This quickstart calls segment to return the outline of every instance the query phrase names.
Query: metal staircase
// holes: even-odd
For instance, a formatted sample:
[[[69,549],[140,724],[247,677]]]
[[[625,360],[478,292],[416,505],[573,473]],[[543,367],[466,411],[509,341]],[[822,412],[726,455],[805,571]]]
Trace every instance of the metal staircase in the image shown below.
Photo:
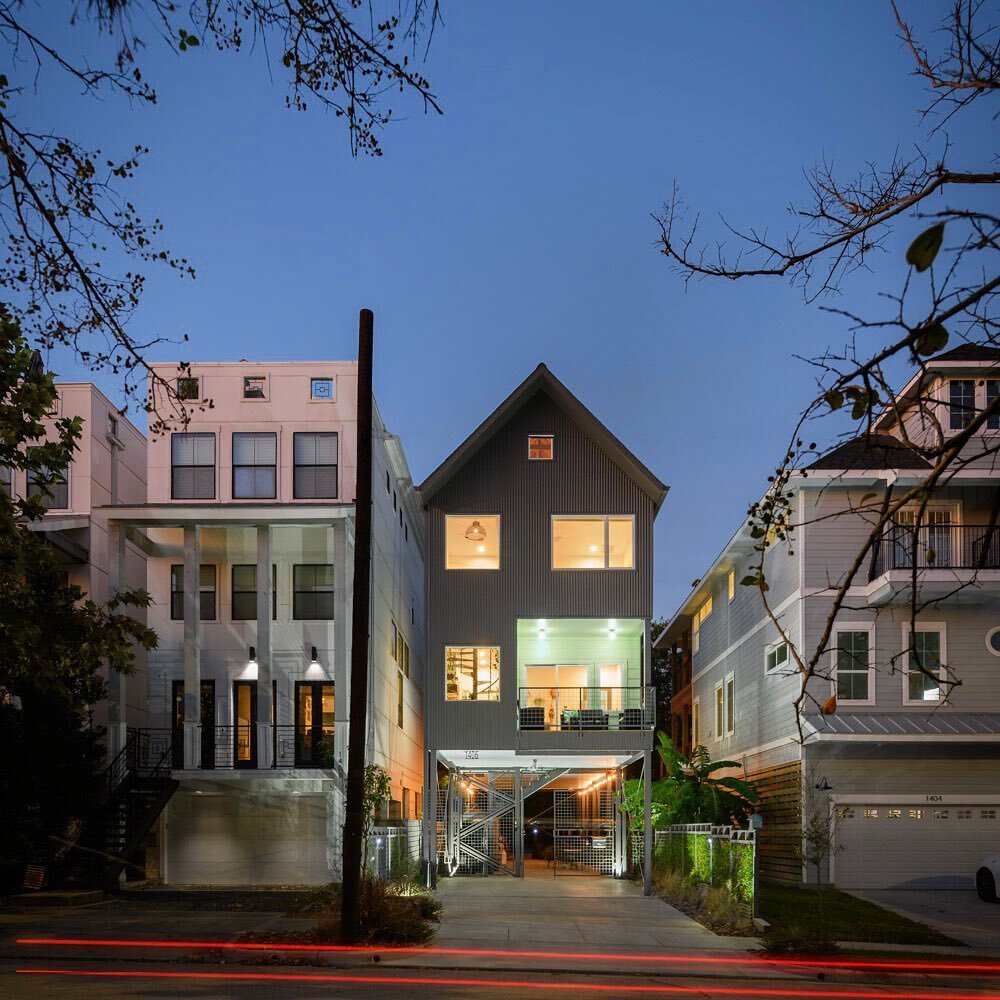
[[[152,828],[179,784],[171,775],[173,752],[171,741],[159,739],[142,730],[130,730],[124,747],[104,772],[102,790],[88,819],[83,825],[81,834],[68,853],[72,861],[72,880],[96,884],[107,890],[114,887],[119,877]]]
[[[449,875],[523,875],[523,804],[526,797],[567,773],[567,769],[540,769],[532,768],[470,773],[453,770],[444,798],[445,864]]]

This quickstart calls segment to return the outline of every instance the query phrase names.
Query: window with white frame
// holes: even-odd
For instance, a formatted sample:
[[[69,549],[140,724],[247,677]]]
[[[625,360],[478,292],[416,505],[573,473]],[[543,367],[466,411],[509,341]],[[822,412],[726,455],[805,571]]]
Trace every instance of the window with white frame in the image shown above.
[[[787,667],[789,660],[789,650],[787,641],[780,640],[766,647],[765,652],[765,669],[767,673],[772,673]]]
[[[715,687],[714,695],[715,699],[714,703],[715,707],[715,740],[721,740],[724,733],[724,695],[723,684],[719,683]]]
[[[713,608],[713,602],[710,594],[705,601],[699,606],[692,617],[692,652],[697,653],[700,648],[700,630],[701,624],[711,615]]]
[[[904,675],[904,704],[922,704],[941,701],[942,697],[941,683],[945,676],[945,626],[941,624],[919,624],[912,633],[908,625],[903,625],[903,649],[906,668]]]
[[[314,400],[329,401],[335,401],[335,383],[333,377],[314,377],[310,379],[310,398]]]
[[[276,432],[236,432],[232,436],[233,499],[246,499],[250,498],[271,499],[276,498]]]
[[[872,631],[869,625],[843,625],[834,630],[832,654],[833,664],[834,688],[838,701],[842,703],[873,704],[875,695],[874,686],[874,669],[872,663]]]
[[[733,735],[735,731],[735,679],[734,674],[730,673],[725,680],[725,731],[726,735]]]
[[[500,568],[500,533],[501,525],[499,515],[445,515],[445,568],[449,570],[496,570]]]
[[[968,426],[974,418],[976,411],[975,388],[975,381],[971,379],[951,379],[948,384],[949,394],[949,427],[953,430],[960,430]]]
[[[985,391],[984,408],[990,406],[1000,394],[1000,380],[996,379],[987,379],[985,382]],[[1000,429],[1000,412],[995,412],[987,417],[986,428],[992,430]]]
[[[464,647],[450,646],[445,649],[446,661],[446,701],[499,701],[500,685],[500,647]]]
[[[243,399],[248,400],[265,400],[268,398],[267,387],[267,375],[243,376]]]
[[[700,701],[696,697],[693,702],[692,711],[692,740],[693,746],[699,746],[701,741],[700,720]]]
[[[528,455],[529,461],[551,461],[554,457],[554,435],[528,435]]]
[[[293,498],[298,499],[335,499],[338,494],[338,434],[334,432],[295,432],[293,436]]]
[[[552,536],[552,568],[556,570],[584,570],[635,569],[634,536],[635,521],[633,515],[583,515],[577,516],[553,515],[551,524]]]

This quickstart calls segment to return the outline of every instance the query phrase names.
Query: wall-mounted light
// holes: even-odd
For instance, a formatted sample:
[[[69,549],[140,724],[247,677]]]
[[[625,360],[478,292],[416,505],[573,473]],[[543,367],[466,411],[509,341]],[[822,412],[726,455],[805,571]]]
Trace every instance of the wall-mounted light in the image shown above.
[[[256,659],[255,647],[251,645],[249,649],[248,661],[241,675],[241,679],[250,680],[256,680],[258,677],[258,665]]]
[[[613,619],[609,619],[607,624],[608,630],[609,638],[613,639],[616,638],[617,626],[617,622]]]
[[[547,621],[543,619],[539,619],[537,622],[537,627],[538,633],[540,638],[545,638],[546,633],[547,629]]]
[[[249,648],[248,662],[248,666],[252,665],[256,665],[255,647],[252,644]]]
[[[310,662],[306,671],[306,677],[311,678],[323,678],[323,668],[318,659],[318,652],[317,647],[313,645],[310,652]]]
[[[311,666],[318,666],[318,653],[317,648],[314,644],[311,648]]]

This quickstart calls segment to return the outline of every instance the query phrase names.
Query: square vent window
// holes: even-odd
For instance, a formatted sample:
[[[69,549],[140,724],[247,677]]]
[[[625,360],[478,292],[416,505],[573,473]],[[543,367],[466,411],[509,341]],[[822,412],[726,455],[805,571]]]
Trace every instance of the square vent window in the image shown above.
[[[179,377],[176,381],[176,395],[179,400],[196,400],[200,399],[200,380],[196,377]]]
[[[530,461],[545,461],[552,460],[554,456],[554,435],[530,435],[528,438],[528,457]]]
[[[267,398],[267,376],[245,376],[243,379],[243,398],[250,400],[262,400]]]
[[[311,379],[311,390],[310,395],[313,400],[335,400],[334,383],[334,379],[329,377],[315,377]]]

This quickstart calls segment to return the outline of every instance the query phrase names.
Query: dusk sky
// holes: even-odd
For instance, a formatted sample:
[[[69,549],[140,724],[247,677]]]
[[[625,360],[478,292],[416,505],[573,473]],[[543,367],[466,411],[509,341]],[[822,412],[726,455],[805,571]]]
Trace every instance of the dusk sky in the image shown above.
[[[426,116],[412,99],[394,100],[406,118],[383,133],[384,157],[352,159],[345,129],[331,114],[286,111],[283,69],[266,67],[263,53],[171,52],[151,35],[143,69],[160,94],[156,108],[78,99],[72,89],[38,91],[39,121],[120,154],[139,142],[152,150],[129,190],[133,202],[166,222],[165,245],[196,265],[195,282],[155,273],[131,330],[137,339],[191,337],[185,349],[162,345],[151,352],[155,361],[349,359],[355,357],[358,309],[376,312],[376,393],[383,416],[403,442],[418,484],[541,360],[671,488],[657,526],[655,611],[668,617],[738,525],[749,502],[759,496],[813,384],[808,368],[792,355],[814,355],[845,340],[845,326],[778,279],[684,285],[654,248],[657,229],[651,218],[677,180],[687,201],[711,223],[720,211],[734,222],[785,230],[787,203],[804,198],[803,169],[825,154],[851,173],[867,161],[907,152],[921,133],[915,109],[926,99],[885,2],[859,0],[832,3],[492,3],[447,1],[424,70],[446,114]],[[836,305],[864,308],[902,275],[904,247],[923,226],[911,219],[901,223],[875,273],[853,277]],[[956,167],[986,166],[995,123],[974,111],[954,133]],[[88,377],[62,355],[49,360],[64,378]],[[86,29],[60,31],[70,50],[81,51]],[[902,3],[924,27],[930,4]],[[112,375],[96,378],[112,399],[123,399]],[[816,440],[829,442],[840,427],[816,427]]]

